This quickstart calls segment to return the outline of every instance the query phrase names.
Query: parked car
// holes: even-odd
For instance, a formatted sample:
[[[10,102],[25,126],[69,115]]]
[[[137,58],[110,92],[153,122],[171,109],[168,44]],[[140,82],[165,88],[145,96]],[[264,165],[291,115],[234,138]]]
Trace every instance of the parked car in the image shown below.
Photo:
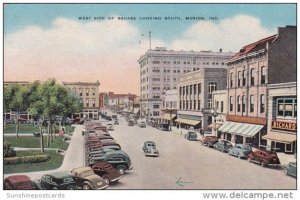
[[[229,149],[233,147],[233,145],[231,144],[232,143],[226,140],[220,140],[213,145],[214,149],[220,150],[222,152],[228,152]]]
[[[204,136],[201,140],[200,138],[200,143],[201,141],[202,145],[207,145],[209,147],[213,147],[213,146],[217,141],[218,143],[218,138],[215,136]]]
[[[110,123],[106,124],[107,131],[108,130],[113,131],[114,129],[114,127],[112,123]]]
[[[257,149],[256,151],[252,152],[248,155],[248,161],[250,162],[254,162],[259,164],[264,167],[271,166],[276,166],[280,164],[280,162],[279,160],[276,152],[274,152],[262,149]]]
[[[92,165],[91,167],[95,173],[96,174],[102,177],[106,183],[106,184],[115,183],[119,181],[122,177],[122,176],[118,171],[118,170],[113,167],[110,163],[104,161],[100,161]]]
[[[143,121],[142,121],[138,123],[138,126],[141,128],[146,128],[146,123]]]
[[[159,153],[157,149],[156,150],[156,146],[155,142],[151,141],[148,141],[144,142],[143,150],[145,154],[145,156],[151,156],[158,157],[159,155]]]
[[[165,131],[169,131],[170,129],[170,128],[169,124],[162,123],[160,124],[156,127],[160,130]]]
[[[228,154],[231,155],[233,155],[239,158],[247,158],[248,156],[252,151],[252,149],[250,145],[238,144],[236,144],[236,145],[228,150]]]
[[[134,121],[133,120],[129,120],[128,122],[128,126],[134,126]]]
[[[109,163],[118,170],[118,172],[122,175],[127,171],[125,170],[130,170],[132,169],[132,165],[131,161],[129,157],[124,151],[120,150],[115,150],[117,151],[110,151],[105,154],[101,156],[99,156],[89,160],[89,165],[92,165],[99,161],[105,161]]]
[[[114,124],[117,125],[119,124],[119,120],[117,119],[118,118],[114,119]]]
[[[100,148],[104,151],[113,150],[121,150],[121,147],[118,145],[109,145],[105,146],[103,146]]]
[[[79,189],[83,184],[86,180],[86,179],[81,178],[72,174],[68,172],[54,172],[52,173],[43,175],[40,180],[40,184],[42,189],[51,190],[72,190]]]
[[[82,189],[86,190],[93,189],[104,189],[108,187],[108,183],[102,178],[94,173],[93,169],[90,167],[81,167],[71,170],[71,173],[86,180],[81,185]]]
[[[284,166],[283,171],[286,175],[291,175],[289,176],[297,177],[297,163],[295,162],[288,162],[290,163],[286,166]]]
[[[189,131],[186,135],[185,133],[185,137],[184,135],[185,139],[186,139],[190,141],[197,141],[198,140],[197,137],[198,137],[196,132]]]
[[[117,119],[118,118],[117,115],[113,114],[111,117],[114,119]]]
[[[4,190],[32,190],[39,189],[36,184],[36,183],[31,180],[30,177],[29,177],[25,175],[13,175],[4,179]]]

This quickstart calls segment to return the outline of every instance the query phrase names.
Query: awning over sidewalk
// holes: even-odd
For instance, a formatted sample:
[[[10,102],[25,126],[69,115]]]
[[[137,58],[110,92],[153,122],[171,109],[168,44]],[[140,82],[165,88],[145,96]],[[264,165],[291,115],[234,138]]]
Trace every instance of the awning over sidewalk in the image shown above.
[[[218,129],[223,125],[220,123],[210,123],[212,124],[208,125],[208,128],[214,129]]]
[[[224,122],[224,123],[219,129],[219,131],[223,132],[228,133],[245,136],[248,137],[252,137],[260,131],[263,127],[263,125],[249,124],[245,123],[241,123],[226,121],[228,122]]]
[[[175,120],[177,123],[181,123],[190,125],[194,126],[200,123],[200,121],[185,119],[179,118]]]
[[[164,113],[166,114],[162,115],[161,119],[170,120],[170,114],[168,113]],[[176,116],[176,114],[171,114],[171,119],[174,119]]]
[[[262,140],[263,139],[279,142],[284,143],[291,143],[295,141],[296,141],[297,137],[296,139],[296,134],[291,134],[275,132],[270,131],[272,132],[267,133],[267,135],[262,136]]]

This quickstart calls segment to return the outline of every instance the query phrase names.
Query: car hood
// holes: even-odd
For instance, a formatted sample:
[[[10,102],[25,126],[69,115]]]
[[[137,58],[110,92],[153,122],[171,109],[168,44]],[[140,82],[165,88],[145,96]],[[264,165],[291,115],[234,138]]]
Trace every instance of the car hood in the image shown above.
[[[84,177],[86,179],[90,181],[94,184],[97,184],[99,182],[103,182],[103,180],[100,176],[93,174],[95,175],[92,175]]]

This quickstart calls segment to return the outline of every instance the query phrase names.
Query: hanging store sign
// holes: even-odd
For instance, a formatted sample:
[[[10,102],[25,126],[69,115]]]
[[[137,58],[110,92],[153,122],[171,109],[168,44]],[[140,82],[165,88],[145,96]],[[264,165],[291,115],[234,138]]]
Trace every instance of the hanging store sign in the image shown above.
[[[295,123],[290,122],[276,121],[272,121],[272,129],[286,130],[290,131],[297,132],[297,124]]]

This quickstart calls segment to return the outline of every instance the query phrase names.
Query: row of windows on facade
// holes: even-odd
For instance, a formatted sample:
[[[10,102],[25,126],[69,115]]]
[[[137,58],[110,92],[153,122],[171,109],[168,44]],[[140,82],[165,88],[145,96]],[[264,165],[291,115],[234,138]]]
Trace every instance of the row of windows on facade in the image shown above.
[[[246,96],[244,95],[242,96],[237,96],[236,103],[236,108],[237,112],[242,112],[242,113],[246,112]],[[263,93],[261,96],[260,94],[259,109],[260,113],[264,113],[265,111],[265,103],[266,101],[265,96]],[[254,99],[254,95],[250,95],[249,102],[249,112],[252,113],[254,112],[254,106],[255,104]],[[231,95],[229,98],[229,111],[232,112],[233,110],[233,98]]]
[[[180,86],[179,90],[180,98],[182,94],[183,95],[190,95],[188,94],[192,95],[195,94],[193,95],[200,94],[201,92],[201,90],[202,84],[200,83],[196,84],[195,84],[184,86]],[[211,94],[217,89],[217,83],[215,82],[209,82],[208,85],[208,93]]]
[[[160,73],[161,71],[161,69],[157,67],[154,67],[152,70],[153,73]],[[172,70],[170,69],[163,69],[162,72],[165,73],[171,73]],[[145,69],[142,72],[141,70],[141,74],[140,72],[141,76],[147,73],[148,73],[148,69],[149,68]],[[183,73],[185,73],[183,74],[188,73],[192,71],[189,69],[183,69]],[[175,69],[174,68],[173,73],[181,73],[181,70],[179,69]],[[193,71],[199,70],[201,68],[197,67],[199,68],[193,68]]]
[[[174,64],[191,64],[191,62],[193,65],[200,64],[200,62],[196,62],[196,58],[195,60],[194,58],[192,62],[191,61],[175,61],[171,62]],[[160,63],[167,64],[171,64],[171,63],[170,61],[152,61],[152,64],[162,64]],[[225,63],[224,62],[220,62],[220,63],[216,61],[214,61],[210,64],[215,65],[225,65]],[[202,62],[203,65],[208,65],[211,63],[209,62]]]
[[[163,101],[163,108],[172,109],[176,108],[177,106],[177,102],[175,101]]]
[[[237,87],[246,86],[247,81],[247,75],[246,70],[242,70],[244,71],[238,71],[237,78]],[[260,70],[260,84],[266,84],[266,67],[262,66]],[[255,68],[251,68],[250,71],[250,80],[249,84],[250,86],[254,86],[255,84]],[[234,87],[233,78],[233,72],[231,72],[230,75],[230,88]]]
[[[192,110],[196,111],[196,110],[200,111],[201,109],[201,100],[180,100],[179,103],[179,109],[182,110]]]
[[[78,93],[79,91],[79,96],[82,96],[84,92],[84,90],[83,89],[79,89]],[[87,97],[88,95],[89,97],[90,89],[85,89],[85,93]],[[95,89],[92,89],[92,95],[95,95]],[[76,88],[73,88],[73,92],[76,93]]]
[[[161,88],[159,87],[152,87],[152,90],[155,91],[160,91]],[[149,90],[148,89],[148,85],[146,86],[141,87],[141,91]],[[169,86],[165,86],[167,87],[163,87],[163,90],[169,90],[172,88]],[[176,86],[174,86],[173,89],[176,89]]]
[[[141,81],[142,83],[147,82],[148,82],[148,77],[144,78],[146,77],[142,78]],[[159,78],[152,78],[152,81],[155,82],[160,82],[161,79]],[[170,81],[170,77],[165,77],[161,80],[165,81],[163,82]],[[173,81],[176,81],[177,79],[178,78],[173,78]]]
[[[85,104],[86,106],[84,107],[95,107],[95,100],[85,100]],[[81,103],[83,103],[83,100],[81,100]],[[91,105],[90,103],[91,101]]]
[[[286,98],[280,98],[276,99],[276,117],[296,118],[297,116],[297,98],[295,97],[292,98],[288,97]]]

